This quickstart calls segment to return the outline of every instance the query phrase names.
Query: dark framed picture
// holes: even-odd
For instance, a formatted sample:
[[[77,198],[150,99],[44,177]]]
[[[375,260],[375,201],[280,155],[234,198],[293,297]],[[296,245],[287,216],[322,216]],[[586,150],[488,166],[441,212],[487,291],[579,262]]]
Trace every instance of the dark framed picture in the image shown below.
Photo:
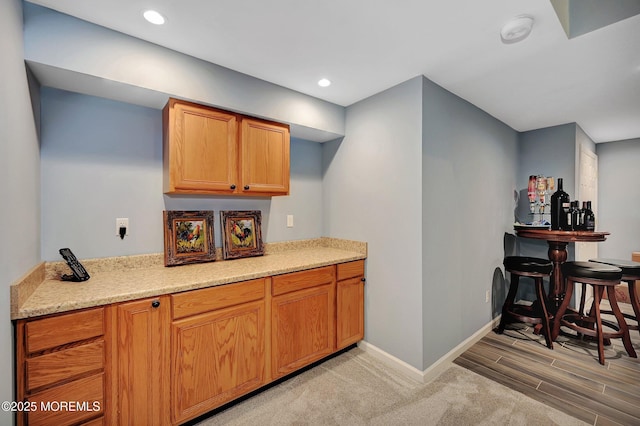
[[[214,211],[164,211],[164,234],[165,266],[171,266],[203,262],[215,261],[214,225]]]
[[[231,259],[263,255],[264,251],[261,232],[261,211],[221,211],[222,237],[222,250],[224,259]]]

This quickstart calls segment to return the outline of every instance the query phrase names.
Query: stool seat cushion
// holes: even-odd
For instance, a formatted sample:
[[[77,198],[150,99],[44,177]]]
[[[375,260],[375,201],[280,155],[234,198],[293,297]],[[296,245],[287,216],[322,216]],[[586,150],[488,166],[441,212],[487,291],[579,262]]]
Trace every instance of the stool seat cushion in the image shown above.
[[[593,262],[605,264],[617,267],[622,269],[622,274],[628,276],[640,276],[640,262],[630,261],[631,260],[616,259],[599,258],[595,259],[590,259],[590,262]]]
[[[550,274],[553,266],[551,262],[547,259],[519,256],[509,256],[504,258],[503,263],[506,270],[511,271],[513,270],[518,271],[531,273]]]
[[[576,277],[615,281],[621,280],[622,275],[622,271],[620,268],[601,263],[578,261],[566,262],[562,264],[562,272],[565,277],[571,276]]]

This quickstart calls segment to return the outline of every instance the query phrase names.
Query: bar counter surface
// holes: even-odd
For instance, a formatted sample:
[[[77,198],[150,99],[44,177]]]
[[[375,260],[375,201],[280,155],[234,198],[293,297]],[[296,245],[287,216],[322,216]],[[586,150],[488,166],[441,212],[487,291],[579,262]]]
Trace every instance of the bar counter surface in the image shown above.
[[[555,301],[555,307],[558,308],[564,293],[564,289],[561,268],[562,263],[566,261],[568,256],[567,249],[567,245],[572,242],[601,242],[606,240],[606,237],[611,233],[598,231],[571,231],[540,229],[516,228],[515,231],[517,236],[526,238],[546,240],[549,246],[548,255],[553,264],[552,278],[553,282],[549,292],[549,298]]]
[[[95,259],[83,259],[82,262],[91,275],[90,280],[83,282],[61,281],[59,277],[70,270],[65,262],[44,262],[36,267],[11,287],[11,316],[13,320],[29,318],[162,295],[210,287],[315,268],[367,258],[367,245],[363,242],[321,237],[316,239],[271,243],[265,244],[265,255],[240,259],[227,260],[170,267],[163,267],[163,254],[140,255]],[[222,256],[221,250],[217,255]]]

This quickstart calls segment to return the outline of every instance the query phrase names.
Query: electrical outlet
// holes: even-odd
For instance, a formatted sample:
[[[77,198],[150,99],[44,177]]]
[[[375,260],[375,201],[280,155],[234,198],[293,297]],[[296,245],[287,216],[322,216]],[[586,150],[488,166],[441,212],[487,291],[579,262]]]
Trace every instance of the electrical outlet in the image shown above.
[[[129,236],[129,219],[127,218],[117,218],[116,221],[116,230],[115,234],[116,236],[120,236],[120,228],[122,227],[126,228],[125,236]]]
[[[485,303],[489,303],[490,299],[490,290],[487,290],[485,294]]]
[[[294,226],[293,217],[293,215],[287,215],[287,228],[288,226],[290,228]]]

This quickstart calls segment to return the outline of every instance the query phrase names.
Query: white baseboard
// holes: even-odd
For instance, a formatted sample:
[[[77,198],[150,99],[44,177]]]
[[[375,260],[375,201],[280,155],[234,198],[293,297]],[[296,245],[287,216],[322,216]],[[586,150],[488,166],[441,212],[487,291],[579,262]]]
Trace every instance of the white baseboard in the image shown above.
[[[380,361],[387,366],[419,382],[423,382],[424,379],[423,372],[396,357],[365,341],[360,341],[357,346],[368,354]]]
[[[426,383],[430,382],[443,372],[460,355],[480,340],[498,325],[501,315],[499,315],[476,332],[471,336],[462,342],[431,365],[426,370],[422,371],[375,346],[365,341],[360,341],[357,346],[367,353],[391,368],[419,382]]]

